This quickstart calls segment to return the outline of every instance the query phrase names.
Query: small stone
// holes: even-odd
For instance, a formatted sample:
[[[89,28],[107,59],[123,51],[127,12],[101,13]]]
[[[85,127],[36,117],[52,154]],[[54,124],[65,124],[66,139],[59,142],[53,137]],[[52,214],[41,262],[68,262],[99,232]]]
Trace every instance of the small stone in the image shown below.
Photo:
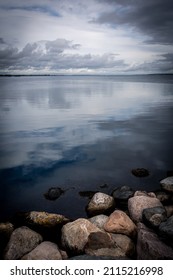
[[[49,189],[48,192],[44,194],[45,198],[49,200],[55,200],[61,196],[63,194],[64,194],[65,191],[59,187],[53,187]]]
[[[124,234],[128,236],[134,237],[136,234],[136,226],[133,222],[125,212],[119,210],[115,210],[109,217],[108,221],[105,223],[104,228],[107,232],[114,233]]]
[[[173,176],[169,177],[168,177],[160,181],[160,182],[162,189],[163,189],[169,192],[173,193]]]
[[[88,205],[86,209],[88,214],[91,216],[95,216],[95,215],[107,213],[107,212],[112,210],[115,206],[115,202],[113,197],[109,195],[99,192],[97,192],[92,198]]]

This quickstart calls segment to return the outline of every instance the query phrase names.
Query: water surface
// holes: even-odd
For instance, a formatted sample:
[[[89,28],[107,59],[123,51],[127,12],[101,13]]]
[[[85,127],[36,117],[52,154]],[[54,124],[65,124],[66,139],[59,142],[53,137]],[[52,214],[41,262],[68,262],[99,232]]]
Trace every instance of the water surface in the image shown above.
[[[0,77],[0,178],[1,182],[0,189],[0,218],[5,219],[17,211],[42,210],[64,214],[71,218],[86,217],[85,209],[88,199],[79,195],[79,191],[103,191],[110,194],[114,188],[124,185],[130,185],[133,189],[154,190],[159,187],[159,181],[166,176],[166,172],[173,169],[173,80],[171,75],[154,75],[152,76],[135,76],[131,77],[119,76],[86,76],[22,77]],[[67,190],[60,198],[55,201],[46,200],[43,194],[51,187],[57,187]],[[149,169],[151,173],[149,177],[141,179],[134,177],[131,173],[131,168],[142,167]],[[104,184],[109,186],[104,189],[99,187]]]

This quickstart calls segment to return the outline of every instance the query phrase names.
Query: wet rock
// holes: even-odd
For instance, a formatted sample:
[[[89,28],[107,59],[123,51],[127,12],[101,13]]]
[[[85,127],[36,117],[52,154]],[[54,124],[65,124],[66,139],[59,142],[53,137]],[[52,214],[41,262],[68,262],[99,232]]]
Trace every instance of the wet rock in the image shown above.
[[[46,228],[51,228],[55,227],[59,225],[63,225],[65,223],[69,222],[69,219],[62,215],[58,214],[50,213],[46,212],[42,212],[32,211],[33,212],[29,212],[26,216],[26,221],[28,225],[32,225],[41,227]]]
[[[22,259],[23,260],[61,260],[62,258],[61,254],[57,245],[54,243],[47,241],[45,241],[40,244],[33,250],[29,253],[23,256]]]
[[[130,215],[130,216],[134,222],[137,222],[142,221],[142,213],[144,209],[148,208],[157,207],[157,206],[162,207],[162,205],[160,201],[156,198],[147,196],[134,196],[128,200],[128,208]]]
[[[163,191],[157,191],[156,193],[155,191],[156,197],[157,198],[158,198],[162,204],[167,205],[165,204],[169,204],[169,203],[172,199],[171,194]]]
[[[104,225],[107,221],[108,220],[108,216],[104,215],[105,214],[102,214],[95,216],[89,219],[89,221],[102,230],[104,230]]]
[[[147,169],[143,168],[135,168],[137,169],[132,169],[131,172],[134,176],[139,177],[144,177],[149,176],[149,171]]]
[[[128,201],[128,199],[134,195],[134,191],[128,186],[123,186],[119,188],[117,188],[113,191],[112,196],[114,197],[116,204],[120,206],[121,207],[127,207]]]
[[[147,208],[143,210],[142,215],[143,222],[147,225],[151,227],[156,228],[164,221],[167,219],[167,215],[166,211],[164,207],[154,207],[152,208]]]
[[[42,236],[34,231],[30,229],[27,227],[23,226],[14,230],[11,235],[10,239],[5,250],[4,259],[9,260],[16,260],[21,258],[22,256],[31,251],[40,243],[42,242]]]
[[[143,196],[152,197],[156,197],[155,193],[151,192],[141,191],[136,191],[134,194],[134,196]]]
[[[173,216],[169,217],[166,221],[161,223],[159,227],[159,231],[162,237],[167,239],[171,240],[172,243],[173,241]]]
[[[135,245],[131,238],[130,238],[127,236],[123,234],[111,234],[111,236],[113,240],[120,249],[121,247],[121,249],[125,254],[125,255],[129,257],[133,257],[135,253]]]
[[[104,228],[107,232],[114,233],[124,234],[128,236],[134,237],[136,234],[136,226],[126,213],[123,213],[125,212],[119,210],[115,210],[109,217],[108,221],[105,223]]]
[[[110,234],[105,232],[93,232],[89,234],[87,242],[85,247],[85,251],[87,254],[87,250],[96,250],[102,248],[115,248],[117,247]]]
[[[137,259],[142,260],[160,260],[173,259],[173,252],[172,248],[168,246],[160,240],[159,239],[156,233],[155,233],[150,229],[147,228],[144,224],[140,223],[138,225],[138,229],[137,248]]]
[[[49,200],[55,200],[61,196],[61,195],[65,193],[65,191],[59,187],[53,187],[49,189],[47,193],[44,194],[45,198]]]
[[[89,221],[86,219],[80,218],[72,222],[68,223],[62,227],[62,244],[64,248],[71,252],[79,254],[79,253],[84,252],[84,248],[88,240],[88,236],[93,232],[100,232],[101,230]]]
[[[168,177],[160,181],[160,182],[162,189],[167,191],[173,193],[173,176],[169,177]]]
[[[115,202],[113,197],[109,195],[99,192],[97,192],[92,198],[89,203],[86,209],[89,216],[94,216],[100,214],[104,214],[112,210],[115,206]]]

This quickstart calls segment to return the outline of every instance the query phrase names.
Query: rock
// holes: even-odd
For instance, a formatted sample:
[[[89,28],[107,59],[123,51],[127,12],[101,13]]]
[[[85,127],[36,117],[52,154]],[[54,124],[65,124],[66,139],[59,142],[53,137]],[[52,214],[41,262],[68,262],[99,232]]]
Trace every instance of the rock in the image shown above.
[[[147,169],[143,168],[135,168],[137,169],[132,169],[131,172],[134,176],[139,177],[144,177],[149,176],[149,171]]]
[[[69,260],[128,260],[128,258],[123,256],[124,257],[114,257],[107,255],[109,256],[98,256],[83,254],[85,255],[80,255],[69,258]]]
[[[88,240],[85,247],[85,251],[86,253],[88,249],[92,249],[94,250],[102,248],[115,248],[117,247],[110,234],[105,232],[93,232],[88,236]]]
[[[65,193],[65,191],[59,187],[53,187],[49,189],[47,193],[44,194],[45,198],[49,200],[55,200],[61,196],[61,195]]]
[[[16,260],[21,258],[22,256],[31,251],[40,243],[42,242],[42,236],[34,231],[30,229],[27,227],[23,226],[14,230],[11,235],[10,239],[5,250],[4,259],[9,260]]]
[[[40,244],[33,250],[29,253],[23,256],[22,259],[23,260],[61,260],[62,258],[62,257],[59,250],[57,245],[54,243],[47,241],[45,241]]]
[[[165,207],[165,208],[167,215],[168,218],[173,215],[173,205],[168,205],[166,206]]]
[[[127,236],[123,234],[111,234],[111,236],[113,240],[120,249],[124,252],[126,256],[130,257],[134,256],[135,252],[135,245],[133,241]]]
[[[89,221],[102,230],[104,230],[104,225],[108,219],[108,216],[101,214],[96,216],[95,216],[89,219]]]
[[[166,211],[164,207],[154,207],[152,208],[147,208],[143,210],[142,215],[142,219],[145,224],[154,228],[158,227],[161,223],[162,222],[166,220],[167,219],[167,215]]]
[[[66,251],[62,250],[59,250],[62,257],[62,260],[67,260],[68,259],[68,255]]]
[[[126,256],[124,252],[118,247],[116,248],[102,248],[94,250],[90,249],[87,250],[87,254],[93,256],[103,257],[104,255],[104,257],[108,256],[116,258],[125,258]]]
[[[157,198],[158,198],[162,204],[168,204],[171,200],[172,198],[170,193],[167,193],[163,191],[157,191],[156,193],[155,191],[156,197]]]
[[[26,221],[28,225],[38,226],[40,227],[47,228],[51,228],[55,227],[59,225],[63,225],[65,223],[69,222],[69,219],[62,215],[58,214],[43,212],[31,211],[33,212],[29,212],[26,216]]]
[[[127,214],[122,211],[118,210],[115,210],[109,217],[108,221],[105,223],[104,228],[107,232],[114,233],[118,233],[127,235],[133,237],[136,235],[136,227],[132,220],[131,220]]]
[[[155,234],[152,230],[147,228],[144,224],[140,223],[138,225],[137,250],[137,259],[140,260],[159,260],[173,259],[173,250],[159,239],[156,233]]]
[[[3,252],[7,244],[12,233],[14,229],[14,228],[13,224],[12,224],[8,222],[4,223],[0,223],[0,259],[2,258]]]
[[[142,213],[144,209],[148,208],[157,207],[157,206],[162,207],[162,205],[160,201],[156,198],[147,196],[134,196],[128,200],[128,208],[130,215],[130,216],[134,222],[137,222],[142,221]]]
[[[114,198],[116,203],[121,207],[127,207],[128,201],[128,199],[134,195],[134,191],[128,186],[123,186],[119,188],[117,188],[113,191],[112,195]]]
[[[171,240],[172,243],[173,241],[173,216],[169,217],[166,221],[161,223],[159,227],[159,231],[162,237],[167,239]]]
[[[143,196],[152,197],[156,197],[155,193],[151,192],[147,193],[146,191],[136,191],[134,194],[134,196]]]
[[[90,201],[86,209],[88,214],[91,216],[107,213],[107,212],[112,210],[115,206],[115,202],[113,197],[103,193],[99,192],[98,192],[94,194],[94,195]]]
[[[63,226],[62,229],[62,243],[63,247],[72,252],[78,254],[84,252],[84,248],[88,240],[88,236],[93,232],[100,232],[101,230],[89,221],[88,220],[83,218],[79,218],[73,222],[70,222]]]
[[[169,177],[168,177],[160,181],[160,182],[162,189],[167,191],[173,193],[173,176]]]

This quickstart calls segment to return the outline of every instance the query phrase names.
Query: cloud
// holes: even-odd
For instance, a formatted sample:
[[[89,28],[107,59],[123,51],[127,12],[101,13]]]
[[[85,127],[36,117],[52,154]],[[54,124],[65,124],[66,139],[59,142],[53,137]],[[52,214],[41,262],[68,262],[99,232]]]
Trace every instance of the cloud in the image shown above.
[[[25,71],[29,70],[46,72],[53,71],[56,73],[58,71],[64,71],[74,69],[80,70],[81,69],[91,70],[102,69],[117,68],[126,66],[123,60],[117,58],[117,55],[110,53],[106,53],[102,55],[96,55],[88,54],[82,55],[78,53],[69,53],[70,49],[71,51],[77,50],[80,46],[79,44],[75,44],[71,41],[64,39],[57,39],[53,41],[39,41],[32,44],[29,43],[21,50],[8,45],[4,48],[0,50],[0,65],[1,69],[5,72],[16,71]]]
[[[133,1],[126,0],[122,1],[118,0],[105,0],[107,1],[100,0],[96,1],[101,2],[107,5],[112,5],[112,11],[103,12],[99,14],[97,18],[93,19],[92,22],[103,24],[108,24],[114,28],[117,28],[121,26],[125,26],[133,31],[143,32],[141,33],[148,36],[147,44],[148,43],[170,44],[173,43],[173,32],[172,34],[173,26],[173,0],[150,0],[146,1],[140,0],[131,0]]]

